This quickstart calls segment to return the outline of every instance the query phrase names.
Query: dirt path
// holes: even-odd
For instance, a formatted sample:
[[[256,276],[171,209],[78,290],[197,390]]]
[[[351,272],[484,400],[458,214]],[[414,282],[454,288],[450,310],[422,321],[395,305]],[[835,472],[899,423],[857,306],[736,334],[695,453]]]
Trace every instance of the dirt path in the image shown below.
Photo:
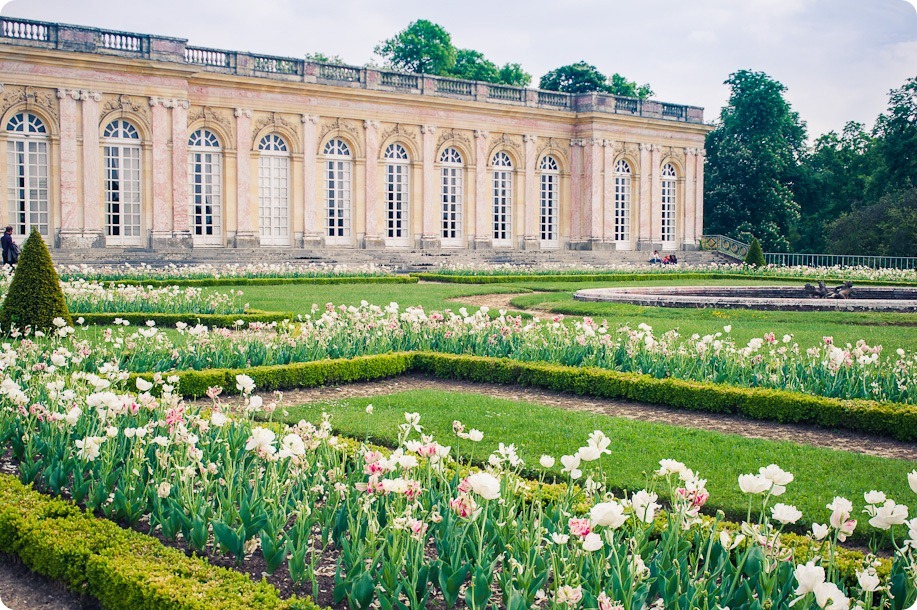
[[[900,442],[860,433],[838,430],[830,430],[808,425],[786,424],[754,420],[739,416],[688,411],[661,406],[625,401],[587,397],[536,388],[444,380],[416,375],[409,375],[396,378],[338,386],[311,388],[284,392],[284,404],[293,405],[310,402],[344,399],[354,397],[367,397],[419,389],[432,389],[483,394],[499,398],[531,402],[571,410],[578,410],[643,421],[649,421],[739,435],[744,437],[781,441],[885,457],[917,461],[917,444]],[[264,395],[265,401],[270,400],[269,395]]]
[[[552,315],[548,308],[534,307],[522,309],[515,307],[511,304],[511,299],[522,295],[551,294],[543,291],[525,291],[527,292],[486,294],[472,295],[450,298],[447,301],[480,307],[485,306],[495,310],[505,310],[510,313],[515,315],[524,314],[547,314]]]
[[[84,600],[66,589],[63,585],[49,580],[32,572],[22,564],[5,555],[0,555],[0,610],[82,610],[86,608],[98,608],[98,604],[90,600]]]

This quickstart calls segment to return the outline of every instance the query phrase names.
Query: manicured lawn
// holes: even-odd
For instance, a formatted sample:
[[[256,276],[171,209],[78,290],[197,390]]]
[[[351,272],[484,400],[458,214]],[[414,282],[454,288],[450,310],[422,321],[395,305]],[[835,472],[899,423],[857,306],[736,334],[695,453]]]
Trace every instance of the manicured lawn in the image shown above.
[[[432,433],[441,444],[454,446],[466,460],[472,449],[471,441],[457,439],[452,431],[452,420],[460,420],[468,428],[478,428],[485,437],[474,449],[475,460],[485,459],[501,442],[515,444],[529,469],[537,472],[539,456],[547,453],[559,459],[552,472],[560,474],[560,455],[574,453],[596,428],[612,438],[611,453],[598,461],[616,491],[642,489],[661,458],[679,459],[707,479],[711,497],[708,508],[721,508],[731,517],[744,519],[749,497],[739,492],[737,477],[774,462],[797,477],[779,501],[795,505],[803,512],[806,523],[826,521],[830,512],[824,507],[838,494],[852,500],[862,529],[870,529],[862,517],[863,493],[873,489],[883,490],[896,501],[910,505],[912,516],[917,508],[917,496],[908,488],[907,473],[917,467],[917,462],[889,459],[781,442],[768,441],[689,428],[612,417],[468,393],[420,390],[381,396],[289,407],[285,420],[291,424],[303,419],[318,422],[324,410],[333,415],[332,424],[339,433],[363,440],[368,432],[372,441],[394,445],[405,412],[419,412],[426,433]],[[375,407],[372,416],[364,411],[370,402]]]

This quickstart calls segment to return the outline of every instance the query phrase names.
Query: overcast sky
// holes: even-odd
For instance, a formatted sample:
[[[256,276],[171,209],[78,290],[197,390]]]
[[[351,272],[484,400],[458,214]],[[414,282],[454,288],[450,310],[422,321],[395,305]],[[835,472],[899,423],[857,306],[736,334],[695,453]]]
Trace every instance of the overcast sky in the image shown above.
[[[888,90],[902,85],[906,79],[917,75],[917,0],[527,0],[523,2],[483,0],[152,0],[11,0],[2,7],[2,15],[188,38],[193,45],[298,57],[310,51],[340,56],[349,63],[360,65],[375,59],[372,48],[417,18],[425,18],[445,26],[457,47],[477,49],[497,63],[518,62],[534,76],[534,85],[546,70],[584,59],[607,74],[618,72],[635,81],[651,83],[658,100],[704,106],[706,120],[713,120],[727,99],[728,89],[722,83],[736,69],[762,70],[788,86],[787,98],[808,124],[810,138],[841,127],[849,120],[858,120],[871,128],[877,115],[886,108]]]

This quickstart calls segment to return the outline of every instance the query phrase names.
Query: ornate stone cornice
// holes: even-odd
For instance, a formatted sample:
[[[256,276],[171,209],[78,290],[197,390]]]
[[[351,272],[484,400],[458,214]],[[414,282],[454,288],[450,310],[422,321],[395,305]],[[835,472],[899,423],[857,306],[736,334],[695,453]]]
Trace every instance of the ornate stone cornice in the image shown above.
[[[244,117],[248,118],[252,118],[253,114],[252,109],[244,108],[236,108],[234,111],[234,116],[238,118]]]

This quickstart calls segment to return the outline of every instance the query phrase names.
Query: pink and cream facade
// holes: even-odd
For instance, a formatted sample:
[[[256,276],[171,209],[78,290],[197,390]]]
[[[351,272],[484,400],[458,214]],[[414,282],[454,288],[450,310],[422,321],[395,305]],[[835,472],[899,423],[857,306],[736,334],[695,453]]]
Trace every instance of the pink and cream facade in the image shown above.
[[[20,237],[35,228],[57,248],[383,248],[693,250],[702,231],[705,126],[700,108],[598,94],[568,94],[194,47],[185,40],[3,18],[0,22],[0,140],[7,154],[0,181],[8,222]]]

